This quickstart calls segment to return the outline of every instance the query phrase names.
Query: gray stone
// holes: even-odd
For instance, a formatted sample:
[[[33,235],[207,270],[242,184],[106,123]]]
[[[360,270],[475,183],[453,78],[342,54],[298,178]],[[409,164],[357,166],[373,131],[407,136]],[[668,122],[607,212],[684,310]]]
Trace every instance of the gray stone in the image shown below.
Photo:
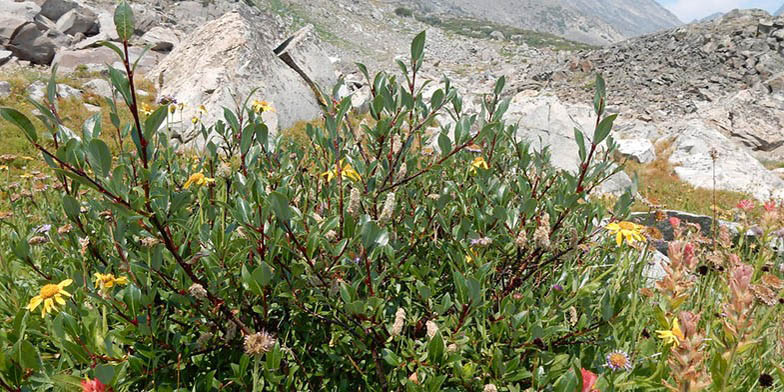
[[[92,113],[96,113],[101,111],[101,107],[99,106],[93,105],[88,103],[84,103],[83,105],[88,111]]]
[[[6,63],[11,60],[12,56],[12,52],[7,50],[0,50],[0,66],[4,65]]]
[[[174,30],[162,27],[153,27],[143,35],[140,39],[145,46],[150,45],[153,51],[165,52],[168,53],[180,42],[179,38]]]
[[[83,87],[87,89],[100,96],[107,97],[111,97],[113,90],[112,85],[107,81],[103,79],[92,79],[84,84]]]
[[[656,159],[655,146],[647,139],[620,139],[616,141],[619,147],[617,151],[621,156],[643,164],[652,162]]]
[[[46,97],[47,83],[39,80],[34,82],[25,89],[30,98],[36,101],[42,101]],[[81,97],[82,93],[81,90],[77,89],[65,84],[57,84],[57,98]]]
[[[10,14],[0,14],[0,45],[4,45],[8,44],[12,37],[15,31],[25,24],[30,22],[23,18]]]
[[[582,130],[587,134],[591,136],[595,122],[595,115],[592,106],[577,104],[565,104],[556,97],[551,95],[536,95],[532,92],[524,91],[514,96],[511,101],[505,117],[507,123],[519,125],[519,137],[530,142],[533,149],[549,148],[551,155],[551,163],[557,168],[572,172],[578,172],[580,165],[579,154],[573,131],[575,127]],[[623,193],[631,184],[631,180],[625,173],[621,172],[613,176],[598,191],[602,193],[617,194]]]
[[[53,21],[57,21],[61,17],[68,12],[79,7],[76,2],[68,0],[37,0],[40,6],[40,14]]]
[[[277,111],[265,113],[264,118],[273,133],[280,127],[289,127],[299,121],[314,119],[322,113],[313,91],[304,78],[275,55],[274,50],[279,49],[278,53],[288,53],[305,74],[311,70],[328,69],[324,73],[335,79],[327,57],[313,41],[302,46],[291,43],[280,47],[278,38],[270,33],[270,29],[258,29],[253,21],[243,14],[230,12],[217,19],[207,23],[192,33],[163,60],[150,74],[150,79],[163,82],[158,94],[170,96],[187,105],[182,118],[189,118],[195,114],[199,104],[207,106],[208,114],[202,117],[202,122],[209,126],[221,117],[222,107],[234,107],[234,96],[245,97],[254,89],[259,88],[251,99],[268,100]],[[191,134],[173,136],[182,142],[203,143],[203,140],[194,140]],[[318,72],[309,77],[317,83],[321,78]],[[269,23],[274,31],[275,19],[271,19]]]
[[[505,38],[504,34],[502,32],[498,31],[494,31],[490,33],[490,37],[497,40],[504,40]]]
[[[0,81],[0,98],[6,98],[10,96],[12,90],[11,89],[11,85],[9,82],[5,81]]]
[[[97,16],[93,12],[86,9],[72,9],[64,14],[61,18],[57,20],[57,30],[70,35],[81,33],[87,36],[96,35],[99,30],[99,26]]]
[[[784,198],[784,182],[765,167],[746,150],[728,138],[705,121],[700,119],[691,119],[678,122],[672,126],[671,132],[675,139],[670,162],[675,165],[675,171],[679,178],[696,187],[712,189],[714,182],[714,164],[715,166],[715,188],[749,194],[759,200],[768,200],[772,197],[778,199]],[[711,150],[715,150],[718,156],[715,162],[711,157]]]
[[[313,82],[319,87],[328,91],[338,82],[335,76],[335,71],[328,57],[321,47],[314,29],[313,25],[309,25],[301,29],[285,40],[274,49],[275,54],[287,64],[291,68],[298,72],[303,79],[308,79]]]
[[[28,21],[33,21],[36,15],[41,12],[41,7],[35,3],[31,1],[0,0],[0,15],[13,16]]]
[[[40,31],[35,23],[27,23],[16,32],[7,48],[18,58],[24,60],[28,60],[33,63],[46,65],[50,64],[55,54],[56,44],[52,39],[47,36],[45,32]]]
[[[100,47],[83,49],[79,50],[62,50],[58,51],[51,64],[57,64],[59,69],[65,72],[71,72],[81,65],[86,66],[89,71],[101,71],[106,69],[106,63],[117,67],[122,68],[116,53],[108,48],[102,46]],[[158,63],[160,56],[158,53],[148,51],[140,61],[138,66],[137,71],[141,73],[146,73]],[[129,54],[132,63],[136,61],[142,53],[144,49],[137,47],[130,47]]]

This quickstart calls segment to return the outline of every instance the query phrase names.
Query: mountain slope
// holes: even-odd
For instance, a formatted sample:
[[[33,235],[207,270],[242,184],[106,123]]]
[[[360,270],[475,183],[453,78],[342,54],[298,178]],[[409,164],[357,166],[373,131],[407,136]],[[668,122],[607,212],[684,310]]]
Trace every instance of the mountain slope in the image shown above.
[[[572,39],[592,44],[606,44],[616,42],[629,37],[641,35],[677,26],[682,24],[674,15],[653,0],[400,0],[401,3],[416,4],[422,11],[436,13],[468,16],[517,27],[560,35]]]
[[[784,14],[784,5],[782,5],[774,14],[774,16],[779,16],[783,14]]]

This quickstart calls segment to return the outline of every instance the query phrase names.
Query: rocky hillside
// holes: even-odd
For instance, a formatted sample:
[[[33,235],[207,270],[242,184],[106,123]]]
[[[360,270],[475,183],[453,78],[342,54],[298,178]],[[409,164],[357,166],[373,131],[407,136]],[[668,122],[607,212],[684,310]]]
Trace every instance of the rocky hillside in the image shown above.
[[[626,38],[671,28],[681,24],[677,17],[653,0],[492,0],[488,1],[464,0],[403,0],[401,4],[416,4],[419,10],[433,14],[463,15],[517,27],[556,34],[571,39],[592,44],[601,45],[619,41]]]

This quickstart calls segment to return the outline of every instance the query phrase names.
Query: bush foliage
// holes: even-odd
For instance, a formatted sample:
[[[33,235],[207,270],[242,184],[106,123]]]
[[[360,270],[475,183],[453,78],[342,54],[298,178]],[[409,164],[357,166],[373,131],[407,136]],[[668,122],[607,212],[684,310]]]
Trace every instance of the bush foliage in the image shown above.
[[[582,164],[571,173],[551,167],[548,150],[535,151],[503,117],[509,102],[501,98],[505,79],[500,79],[493,94],[484,97],[481,113],[465,113],[459,92],[446,79],[429,95],[417,80],[423,62],[425,33],[413,40],[410,61],[399,62],[400,74],[379,73],[372,77],[359,65],[373,91],[369,122],[350,122],[350,98],[328,101],[322,126],[307,126],[307,144],[272,136],[260,116],[270,105],[248,100],[209,129],[196,122],[206,142],[196,154],[177,148],[168,135],[169,104],[150,111],[136,103],[133,66],[115,46],[125,70],[108,68],[117,96],[111,131],[93,117],[77,132],[62,126],[53,81],[44,102],[34,103],[45,129],[36,129],[25,115],[11,108],[0,109],[1,117],[18,127],[50,167],[52,176],[29,174],[7,191],[13,203],[0,217],[3,244],[0,279],[0,387],[8,391],[57,390],[174,391],[258,390],[425,391],[622,390],[746,390],[781,379],[781,274],[766,243],[781,221],[781,206],[769,205],[762,241],[733,241],[728,231],[709,241],[696,228],[673,221],[679,239],[670,245],[671,264],[657,277],[647,265],[653,251],[646,228],[624,221],[635,192],[631,188],[610,211],[590,196],[620,168],[613,164],[612,116],[604,113],[604,81],[597,79],[595,104],[597,123],[592,133],[575,130]],[[115,16],[125,46],[133,29],[131,9],[122,1]],[[130,123],[120,123],[120,110],[130,112]]]

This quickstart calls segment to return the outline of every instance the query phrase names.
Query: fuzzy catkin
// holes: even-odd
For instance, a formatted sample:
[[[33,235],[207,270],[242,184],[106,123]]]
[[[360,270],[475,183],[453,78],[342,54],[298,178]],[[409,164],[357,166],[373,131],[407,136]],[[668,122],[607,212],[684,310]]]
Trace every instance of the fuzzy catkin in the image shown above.
[[[382,211],[379,217],[379,222],[382,223],[388,222],[392,219],[396,205],[395,198],[395,194],[396,193],[392,192],[388,194],[384,203]]]
[[[427,331],[426,333],[428,338],[430,339],[434,338],[438,331],[438,327],[436,323],[431,320],[430,320],[426,322],[426,327]]]
[[[359,214],[360,206],[360,191],[356,188],[352,188],[347,209],[348,214],[355,217]]]
[[[399,336],[401,333],[405,322],[406,314],[405,310],[402,308],[398,308],[395,315],[395,319],[392,327],[390,333],[393,336]]]

